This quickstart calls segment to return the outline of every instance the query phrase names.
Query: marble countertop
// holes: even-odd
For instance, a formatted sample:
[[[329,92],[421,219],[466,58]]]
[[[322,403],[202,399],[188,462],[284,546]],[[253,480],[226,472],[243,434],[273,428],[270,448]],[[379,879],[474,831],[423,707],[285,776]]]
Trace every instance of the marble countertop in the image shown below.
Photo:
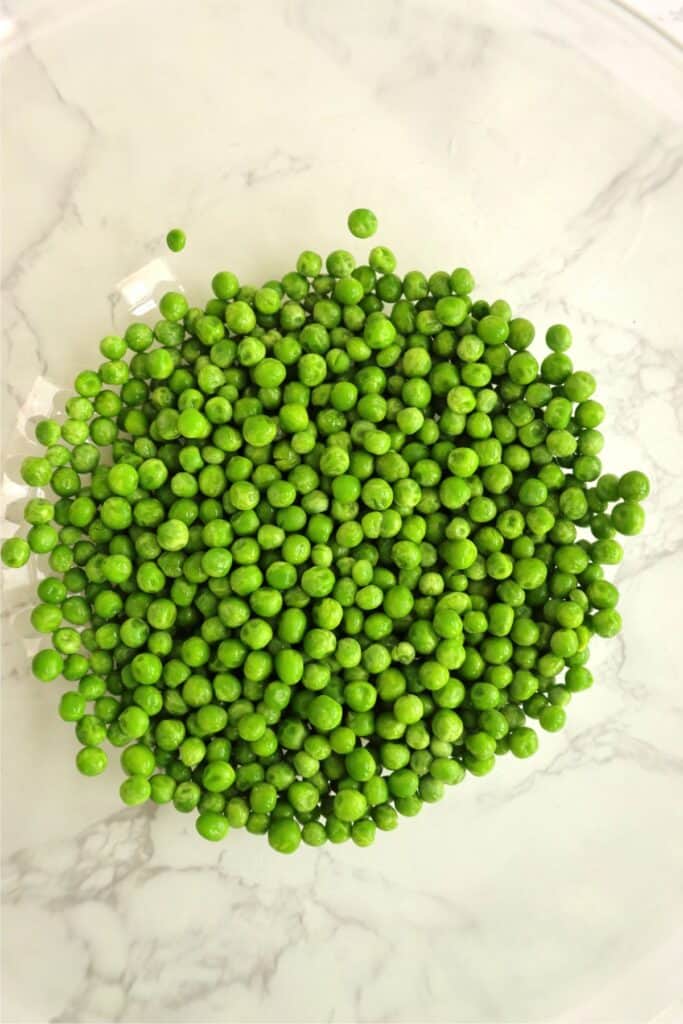
[[[348,0],[69,0],[6,0],[0,11],[4,95],[3,404],[8,519],[19,495],[11,480],[23,422],[39,414],[94,356],[97,340],[111,329],[115,283],[157,255],[169,225],[186,227],[189,247],[172,265],[189,292],[201,295],[214,268],[233,265],[243,279],[272,277],[306,245],[325,251],[345,243],[345,214],[354,205],[371,205],[404,267],[471,265],[489,298],[502,294],[541,328],[562,319],[575,330],[577,364],[594,372],[607,410],[605,466],[613,471],[642,467],[654,481],[646,533],[632,540],[617,572],[625,630],[615,642],[595,644],[595,688],[572,701],[567,729],[542,739],[540,754],[465,785],[367,850],[335,846],[278,858],[263,841],[236,833],[218,848],[197,839],[192,821],[165,808],[119,809],[116,772],[88,781],[74,772],[74,735],[56,716],[57,691],[29,678],[26,587],[8,582],[3,615],[2,744],[3,790],[3,1018],[5,1022],[513,1022],[674,1024],[683,1018],[680,988],[683,828],[683,703],[678,642],[683,542],[683,353],[679,299],[683,254],[683,58],[672,44],[609,0],[526,0],[517,4],[455,0]],[[671,35],[683,36],[680,0],[642,0],[637,6]]]
[[[661,30],[678,40],[683,42],[683,6],[675,0],[632,0],[627,5],[636,13],[652,22]]]

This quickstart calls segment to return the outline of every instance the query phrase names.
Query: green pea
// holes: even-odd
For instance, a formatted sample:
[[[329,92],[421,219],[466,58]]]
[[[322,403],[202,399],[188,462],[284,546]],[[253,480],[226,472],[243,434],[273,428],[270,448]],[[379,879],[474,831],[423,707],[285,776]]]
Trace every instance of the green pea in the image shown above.
[[[169,249],[173,252],[180,252],[185,247],[186,241],[186,236],[184,230],[177,228],[169,230],[166,236],[166,242]]]
[[[4,564],[11,568],[19,568],[27,563],[30,556],[31,550],[28,542],[21,538],[12,538],[4,541],[0,550],[0,556]]]
[[[79,772],[84,775],[89,776],[95,776],[101,774],[105,769],[107,765],[107,756],[105,752],[98,747],[94,747],[84,746],[78,753],[76,759],[76,765]]]
[[[359,208],[352,211],[348,217],[348,226],[351,233],[355,237],[362,239],[367,239],[376,233],[378,223],[376,215],[370,210],[365,208]]]

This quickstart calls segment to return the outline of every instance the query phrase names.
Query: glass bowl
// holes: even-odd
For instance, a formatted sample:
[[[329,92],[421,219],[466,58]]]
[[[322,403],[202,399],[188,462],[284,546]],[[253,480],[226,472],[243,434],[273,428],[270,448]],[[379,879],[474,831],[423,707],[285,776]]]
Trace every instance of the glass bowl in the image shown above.
[[[16,485],[16,463],[31,448],[31,424],[61,398],[78,370],[98,363],[97,340],[153,299],[166,276],[200,298],[216,268],[232,267],[242,279],[261,281],[282,273],[305,246],[324,251],[349,243],[344,220],[352,206],[370,205],[381,218],[377,241],[394,247],[402,268],[470,266],[485,296],[503,295],[542,332],[559,319],[574,330],[576,364],[594,372],[607,410],[605,464],[611,469],[643,468],[653,482],[646,532],[631,542],[618,572],[625,631],[611,644],[594,644],[595,687],[572,703],[565,731],[545,736],[532,762],[504,761],[490,777],[468,783],[367,851],[338,846],[278,859],[263,841],[236,832],[218,849],[197,839],[190,819],[163,809],[119,810],[116,771],[86,781],[74,771],[75,739],[56,714],[57,690],[30,678],[30,572],[6,579],[2,675],[5,896],[5,1015],[7,1020],[130,1021],[675,1021],[680,948],[682,820],[680,730],[683,708],[679,661],[682,464],[680,288],[683,249],[682,126],[683,63],[680,49],[620,7],[602,0],[518,1],[382,0],[336,4],[311,0],[107,0],[60,3],[12,0],[0,21],[5,98],[3,371],[6,531],[17,519],[23,489]],[[172,225],[186,229],[188,245],[179,256],[164,252],[163,238]]]

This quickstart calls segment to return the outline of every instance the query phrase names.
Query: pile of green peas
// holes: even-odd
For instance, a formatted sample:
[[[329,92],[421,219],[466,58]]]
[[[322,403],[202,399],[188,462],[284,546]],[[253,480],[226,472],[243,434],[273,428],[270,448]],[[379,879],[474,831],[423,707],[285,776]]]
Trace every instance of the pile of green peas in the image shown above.
[[[197,812],[196,829],[205,839],[222,840],[231,827],[266,835],[277,852],[350,840],[363,847],[470,775],[486,776],[500,756],[530,757],[539,746],[535,724],[552,733],[563,727],[571,697],[594,683],[587,665],[591,637],[613,637],[621,628],[617,589],[602,570],[623,558],[617,536],[641,532],[649,483],[643,472],[602,473],[603,407],[594,397],[594,377],[572,367],[569,328],[550,326],[541,364],[529,350],[535,327],[504,302],[471,298],[475,283],[469,270],[396,273],[396,257],[387,247],[375,246],[363,266],[346,250],[301,253],[294,270],[257,288],[241,284],[230,270],[213,276],[213,297],[200,309],[178,291],[163,295],[157,324],[132,323],[123,335],[102,338],[100,368],[79,373],[63,419],[42,419],[35,436],[46,452],[23,462],[22,479],[43,494],[25,504],[28,535],[4,541],[1,558],[10,567],[24,566],[31,553],[47,556],[51,573],[40,580],[31,625],[50,641],[33,659],[33,673],[44,683],[63,677],[71,686],[59,700],[59,715],[76,728],[79,772],[97,776],[108,765],[104,742],[121,749],[123,803],[172,803],[180,813]],[[350,232],[362,240],[375,234],[378,219],[367,209],[349,214]],[[168,246],[179,252],[186,236],[174,228]]]

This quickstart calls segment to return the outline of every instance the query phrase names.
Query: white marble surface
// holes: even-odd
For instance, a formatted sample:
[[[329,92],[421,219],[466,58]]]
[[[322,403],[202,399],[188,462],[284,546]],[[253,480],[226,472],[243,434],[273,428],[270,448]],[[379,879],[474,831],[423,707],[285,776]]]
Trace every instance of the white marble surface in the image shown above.
[[[652,22],[661,30],[678,40],[683,42],[683,5],[677,0],[632,0],[627,5],[631,9]]]
[[[116,771],[94,781],[76,776],[72,732],[56,717],[57,690],[32,682],[26,669],[22,584],[6,595],[3,645],[3,1021],[262,1022],[676,1022],[680,1020],[683,695],[680,682],[680,581],[683,564],[683,366],[680,306],[683,200],[682,57],[670,44],[608,3],[523,1],[518,4],[388,0],[334,4],[325,0],[134,0],[66,3],[6,0],[4,83],[4,439],[9,477],[18,447],[17,422],[44,409],[52,383],[63,388],[95,355],[96,341],[111,325],[108,297],[117,281],[158,253],[167,226],[187,227],[189,247],[172,265],[194,295],[217,266],[232,265],[244,279],[272,277],[306,244],[324,250],[345,242],[344,213],[360,203],[380,212],[380,240],[395,246],[404,267],[471,265],[488,297],[502,293],[543,327],[561,318],[575,328],[577,363],[595,372],[608,410],[606,468],[643,467],[654,481],[647,532],[630,542],[619,573],[625,629],[619,641],[595,644],[596,687],[574,700],[565,732],[545,738],[533,762],[504,762],[490,777],[468,783],[366,851],[339,846],[280,859],[260,840],[237,833],[218,849],[196,839],[191,821],[167,809],[118,810]],[[682,29],[678,0],[642,0],[642,7],[673,35]],[[11,518],[15,492],[6,478]]]

